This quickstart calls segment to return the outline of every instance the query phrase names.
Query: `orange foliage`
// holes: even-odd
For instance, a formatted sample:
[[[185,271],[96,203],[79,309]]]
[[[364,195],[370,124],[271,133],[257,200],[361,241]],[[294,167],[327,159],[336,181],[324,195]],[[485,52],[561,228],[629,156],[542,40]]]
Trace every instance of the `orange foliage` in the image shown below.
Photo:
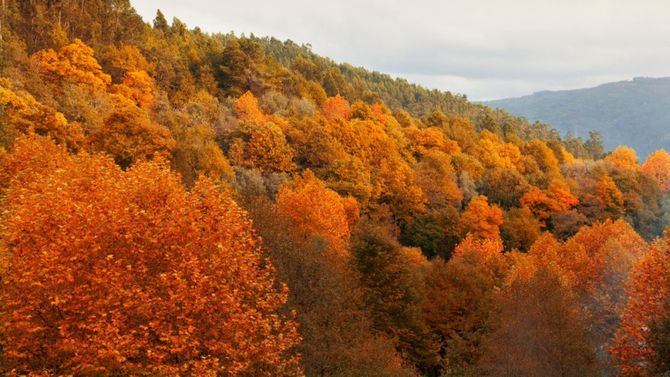
[[[622,193],[612,178],[607,175],[603,175],[596,188],[598,201],[610,211],[615,214],[621,214],[624,210],[624,198]]]
[[[40,51],[33,55],[33,59],[41,72],[50,83],[55,84],[67,82],[79,85],[85,85],[97,88],[106,88],[111,82],[111,77],[107,74],[103,72],[101,67],[94,56],[94,51],[80,40],[76,38],[73,43],[65,46],[57,52],[50,49]]]
[[[112,47],[112,54],[110,64],[113,70],[122,72],[119,76],[128,72],[139,71],[152,71],[154,68],[153,64],[148,63],[146,59],[142,54],[137,47],[129,45],[123,44],[120,48]]]
[[[626,146],[619,146],[608,155],[605,160],[611,163],[615,166],[619,168],[628,169],[638,169],[638,158],[635,151],[631,148]]]
[[[65,145],[72,150],[79,149],[83,143],[84,137],[82,129],[76,124],[70,124],[61,113],[36,101],[30,94],[20,91],[16,92],[7,80],[0,79],[0,107],[4,110],[4,114],[0,119],[4,118],[5,132],[11,131],[6,127],[11,127],[15,130],[23,134],[29,134],[33,133],[44,136],[48,136],[58,143]]]
[[[550,184],[547,191],[543,191],[536,187],[533,187],[521,197],[520,201],[522,205],[529,208],[536,217],[546,225],[546,222],[553,213],[567,211],[579,203],[578,199],[572,195],[568,187],[562,182],[554,179]]]
[[[115,99],[115,108],[105,120],[103,126],[93,132],[89,138],[90,145],[93,150],[105,152],[111,155],[119,165],[125,168],[138,160],[149,160],[157,157],[167,158],[174,147],[175,143],[168,129],[153,122],[145,111],[137,107],[129,100],[118,95]]]
[[[122,80],[122,83],[114,86],[112,91],[122,95],[134,101],[138,106],[145,107],[149,107],[154,101],[154,94],[155,90],[154,83],[150,76],[144,71],[130,71],[125,74]]]
[[[517,169],[521,166],[522,160],[521,152],[515,144],[501,142],[496,135],[488,131],[483,131],[481,134],[481,138],[476,147],[476,151],[478,156],[485,165],[489,167],[500,167],[504,168]]]
[[[348,101],[342,97],[339,94],[334,97],[330,97],[326,100],[322,106],[321,111],[324,116],[328,119],[333,119],[340,118],[348,120],[351,116],[351,110]]]
[[[627,376],[652,376],[652,360],[654,356],[654,352],[647,342],[651,322],[660,319],[664,313],[664,304],[670,294],[669,286],[670,256],[670,250],[666,240],[651,247],[650,251],[634,266],[628,286],[628,301],[622,315],[620,327],[616,335],[616,344],[610,351],[616,359],[622,375]]]
[[[664,192],[670,191],[670,155],[665,150],[661,149],[652,153],[641,167],[641,171],[649,175],[654,178]]]
[[[431,151],[424,156],[421,161],[415,168],[415,180],[426,196],[430,206],[439,208],[449,205],[460,206],[463,196],[455,180],[455,174],[448,155],[437,151]]]
[[[287,300],[286,287],[276,288],[274,267],[262,259],[259,243],[245,214],[228,195],[218,192],[209,181],[201,179],[190,193],[185,190],[176,175],[156,164],[141,164],[124,173],[107,158],[83,154],[71,156],[46,142],[34,138],[18,141],[16,150],[3,158],[2,169],[18,170],[6,194],[2,234],[10,266],[2,280],[0,293],[4,362],[19,374],[51,372],[62,375],[205,375],[210,374],[272,376],[300,375],[297,356],[291,351],[299,342],[296,324],[279,312]],[[50,169],[44,169],[39,160],[50,161]],[[34,152],[48,155],[34,158]]]
[[[480,195],[472,199],[468,204],[461,217],[461,229],[464,234],[470,233],[474,238],[479,238],[499,240],[499,228],[503,221],[503,212],[497,205],[489,205],[487,196]]]
[[[640,258],[646,251],[647,247],[645,242],[625,220],[607,221],[581,228],[579,232],[562,244],[558,243],[552,236],[546,235],[539,238],[528,253],[537,256],[541,260],[543,265],[554,264],[560,267],[565,275],[570,277],[572,285],[582,292],[591,292],[601,283],[611,267],[607,264],[613,262],[611,258],[613,252],[623,251],[633,260]]]
[[[566,211],[577,205],[579,202],[578,198],[574,196],[571,192],[569,187],[563,181],[559,180],[552,180],[549,185],[548,190],[552,198],[557,202],[559,206],[561,211]]]
[[[413,126],[402,129],[403,131],[413,150],[420,154],[425,154],[433,148],[451,155],[457,154],[461,152],[459,145],[454,140],[449,140],[441,130],[435,127],[424,128],[420,129]]]
[[[503,255],[503,245],[500,239],[492,238],[476,238],[472,234],[468,234],[456,247],[452,255],[453,258],[461,258],[468,254],[475,254],[479,256],[482,261],[488,261],[494,259],[500,259]]]
[[[355,201],[343,198],[333,191],[328,189],[323,182],[316,178],[312,172],[308,170],[301,176],[296,176],[290,184],[284,184],[277,195],[276,209],[279,214],[288,218],[294,226],[293,232],[300,233],[305,240],[316,236],[321,237],[330,243],[333,250],[339,253],[344,253],[351,233],[351,226],[358,216],[358,211]]]
[[[233,110],[235,114],[240,120],[258,125],[265,123],[269,118],[263,113],[258,104],[256,97],[249,91],[247,91],[234,102],[233,106]]]

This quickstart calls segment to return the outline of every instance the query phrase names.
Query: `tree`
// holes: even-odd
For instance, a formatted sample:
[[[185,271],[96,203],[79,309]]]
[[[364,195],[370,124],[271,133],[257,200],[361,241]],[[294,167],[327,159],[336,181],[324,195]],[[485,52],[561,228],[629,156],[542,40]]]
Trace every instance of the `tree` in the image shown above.
[[[597,364],[594,352],[587,339],[587,325],[575,296],[557,274],[546,267],[540,267],[529,279],[517,278],[507,287],[499,299],[497,315],[492,320],[494,329],[483,341],[483,355],[477,364],[482,376],[507,376],[511,377],[536,376],[558,377],[569,376],[597,376]]]
[[[145,108],[150,108],[154,101],[154,97],[155,89],[153,79],[144,71],[132,71],[127,73],[123,76],[121,84],[116,85],[112,88],[112,92],[120,94],[135,102],[136,105]]]
[[[521,251],[527,251],[533,243],[540,235],[543,224],[533,216],[532,212],[526,207],[514,208],[505,213],[505,218],[501,228],[502,238],[507,249],[517,249]]]
[[[400,240],[405,245],[409,245],[419,247],[426,257],[441,257],[447,261],[452,253],[460,238],[459,227],[459,214],[457,208],[449,207],[438,211],[431,211],[425,214],[418,215],[402,227]]]
[[[71,83],[77,85],[88,86],[95,89],[106,88],[111,82],[111,77],[107,74],[103,72],[101,67],[94,56],[94,51],[80,40],[76,38],[73,43],[63,47],[57,52],[50,49],[40,51],[32,57],[39,70],[42,73],[49,83],[56,86],[63,83]]]
[[[233,110],[235,114],[241,121],[253,123],[257,125],[262,125],[269,119],[262,111],[259,106],[256,97],[249,91],[247,91],[235,101],[233,105]]]
[[[282,186],[277,196],[276,209],[277,213],[287,218],[292,225],[294,234],[303,234],[302,238],[308,238],[318,236],[327,241],[334,252],[339,253],[347,253],[347,247],[352,227],[358,216],[358,208],[355,200],[343,198],[333,191],[326,188],[325,184],[313,175],[308,169],[302,176],[297,176],[289,183]]]
[[[487,170],[484,174],[482,185],[482,193],[488,197],[491,202],[507,209],[520,206],[520,199],[530,188],[524,176],[514,169],[496,167],[492,169]]]
[[[664,318],[664,301],[670,296],[668,278],[670,266],[667,239],[657,243],[651,247],[649,252],[640,259],[634,266],[628,286],[628,300],[621,316],[621,324],[616,333],[616,343],[611,351],[616,360],[622,374],[628,376],[651,376],[653,369],[653,361],[656,356],[655,351],[649,344],[650,328],[654,322]]]
[[[35,134],[49,137],[57,143],[67,146],[71,150],[78,150],[84,142],[83,130],[76,124],[69,123],[61,113],[40,103],[31,94],[21,91],[16,91],[8,80],[0,79],[0,105],[4,111],[0,117],[3,121],[2,134],[2,144],[9,147],[17,133],[24,134]]]
[[[442,209],[449,206],[459,207],[463,196],[455,180],[455,173],[451,165],[451,161],[447,154],[437,151],[431,151],[423,156],[415,168],[415,180],[426,196],[428,200],[428,207],[435,209]]]
[[[482,239],[478,240],[469,235],[459,244],[448,262],[438,258],[433,259],[427,269],[424,280],[425,291],[422,303],[423,315],[432,332],[438,338],[440,353],[442,358],[441,369],[454,375],[474,373],[472,368],[479,357],[481,350],[480,343],[482,338],[488,331],[489,318],[493,312],[495,301],[495,292],[502,287],[506,270],[506,264],[502,252],[502,243],[496,240]]]
[[[612,178],[608,175],[603,175],[597,185],[597,197],[601,204],[614,216],[622,214],[625,210],[624,203],[624,198],[622,193]]]
[[[412,368],[407,367],[396,350],[392,339],[374,330],[363,301],[363,293],[347,250],[335,250],[326,239],[329,230],[312,226],[300,227],[301,216],[312,219],[324,216],[320,211],[324,206],[321,201],[312,202],[308,194],[316,192],[317,196],[328,201],[335,198],[332,193],[314,182],[308,187],[294,187],[288,182],[283,190],[290,191],[290,195],[283,196],[281,205],[274,205],[264,193],[268,188],[258,172],[251,170],[238,177],[238,184],[245,184],[240,191],[241,201],[250,212],[255,226],[263,240],[264,247],[277,269],[279,278],[289,286],[289,308],[296,310],[300,333],[303,339],[298,348],[301,354],[301,363],[308,376],[334,376],[409,377],[414,375]],[[330,221],[324,218],[319,224]]]
[[[651,176],[658,184],[662,191],[666,192],[670,190],[670,155],[665,150],[661,149],[652,153],[641,167],[641,171]]]
[[[54,152],[48,142],[33,138],[18,141],[16,150],[3,157],[2,168],[20,169],[6,192],[3,238],[10,265],[1,285],[3,344],[8,368],[20,373],[89,374],[145,374],[160,375],[222,373],[229,375],[301,375],[294,349],[299,342],[296,325],[290,317],[279,313],[287,299],[286,286],[276,285],[274,267],[260,255],[259,242],[244,212],[225,193],[221,193],[206,179],[199,181],[190,193],[185,190],[176,175],[154,163],[140,164],[124,173],[109,158],[84,154],[72,157],[62,150],[45,156],[55,168],[46,170],[33,164],[37,159],[21,160],[27,155],[22,148],[34,151],[34,144],[42,145],[43,153]]]
[[[238,97],[251,89],[257,93],[263,88],[255,62],[243,49],[240,41],[231,37],[222,53],[220,63],[217,68],[217,75],[220,87],[224,89],[226,94],[231,96]]]
[[[175,143],[168,129],[153,122],[145,111],[139,108],[129,100],[120,96],[116,96],[114,109],[106,119],[103,126],[93,132],[88,139],[92,150],[108,153],[121,167],[125,168],[138,161],[152,159],[158,157],[167,158],[174,147]]]
[[[562,244],[558,243],[553,237],[546,236],[540,237],[528,253],[537,258],[540,265],[555,266],[563,279],[570,284],[586,314],[590,318],[589,339],[594,346],[603,369],[610,371],[613,367],[608,350],[614,343],[614,334],[619,325],[621,314],[627,302],[626,284],[632,267],[647,251],[647,245],[629,224],[622,220],[614,222],[609,220],[580,228],[579,232]]]
[[[172,153],[172,160],[175,170],[179,172],[185,184],[190,187],[195,183],[199,175],[202,174],[214,180],[225,178],[229,178],[233,176],[233,170],[224,154],[214,139],[214,132],[206,126],[201,124],[190,127],[185,127],[173,128],[171,132],[175,140],[175,147]]]
[[[634,169],[634,170],[638,168],[638,158],[635,152],[632,148],[625,146],[620,146],[615,149],[607,156],[605,157],[605,161],[609,162],[613,165],[618,168],[625,169]]]
[[[578,199],[572,195],[568,187],[562,182],[557,180],[553,180],[546,191],[541,190],[537,187],[533,187],[523,195],[520,201],[523,206],[528,207],[538,220],[542,222],[545,227],[549,225],[548,221],[553,214],[570,210],[574,206],[579,203]]]
[[[348,120],[351,116],[351,110],[348,101],[339,95],[327,98],[323,104],[321,110],[322,113],[326,119],[335,119],[340,118]]]
[[[352,240],[353,263],[359,274],[363,286],[366,305],[370,308],[372,322],[375,329],[384,333],[397,340],[397,347],[400,353],[405,355],[416,367],[425,372],[435,367],[438,362],[435,344],[426,325],[421,319],[420,298],[416,281],[414,281],[412,271],[408,269],[409,261],[396,240],[388,235],[382,226],[368,222],[362,222],[357,228]]]
[[[589,131],[589,136],[588,140],[583,144],[590,157],[595,160],[602,158],[604,152],[602,135],[597,131]]]
[[[499,239],[499,228],[503,223],[503,211],[497,206],[488,204],[488,197],[481,195],[472,199],[468,204],[465,210],[461,216],[460,226],[464,235],[470,233],[476,238],[495,239]]]
[[[652,351],[653,355],[650,359],[652,365],[651,372],[662,375],[670,372],[670,321],[668,315],[670,312],[667,299],[664,308],[664,313],[661,318],[652,321],[646,339]]]

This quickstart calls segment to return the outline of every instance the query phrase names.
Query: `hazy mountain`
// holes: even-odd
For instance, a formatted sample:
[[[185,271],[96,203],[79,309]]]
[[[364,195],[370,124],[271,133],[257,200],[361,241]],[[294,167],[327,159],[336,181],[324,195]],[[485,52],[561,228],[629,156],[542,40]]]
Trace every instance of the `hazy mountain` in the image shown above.
[[[559,91],[544,91],[521,97],[504,99],[486,102],[490,106],[504,109],[514,114],[526,117],[531,121],[547,122],[563,132],[570,132],[575,135],[585,137],[592,129],[602,133],[606,149],[610,150],[620,144],[626,144],[636,149],[642,158],[658,148],[670,149],[670,77],[664,78],[635,78],[631,81],[623,81],[604,84],[593,88]]]

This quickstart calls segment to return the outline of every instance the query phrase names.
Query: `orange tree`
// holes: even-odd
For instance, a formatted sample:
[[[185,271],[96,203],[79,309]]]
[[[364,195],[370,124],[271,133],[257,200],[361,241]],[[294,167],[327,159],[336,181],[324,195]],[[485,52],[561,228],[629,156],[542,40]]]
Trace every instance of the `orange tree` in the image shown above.
[[[664,303],[670,295],[668,288],[668,272],[670,268],[670,262],[667,233],[665,239],[657,241],[643,257],[636,263],[631,272],[631,277],[628,283],[628,300],[621,316],[621,322],[616,334],[616,344],[610,350],[616,361],[622,376],[653,376],[653,361],[657,356],[655,350],[649,343],[653,323],[663,318],[665,314]]]
[[[175,174],[155,163],[140,164],[124,172],[108,158],[83,154],[74,157],[45,140],[35,138],[19,140],[14,151],[3,156],[0,170],[3,177],[12,177],[6,186],[2,235],[9,266],[0,286],[1,324],[4,331],[3,347],[7,366],[20,374],[45,373],[59,375],[183,375],[256,376],[301,375],[297,357],[293,350],[299,342],[295,321],[282,314],[288,290],[276,284],[273,266],[261,257],[260,244],[246,215],[227,194],[220,192],[206,179],[199,180],[191,192],[186,191]]]

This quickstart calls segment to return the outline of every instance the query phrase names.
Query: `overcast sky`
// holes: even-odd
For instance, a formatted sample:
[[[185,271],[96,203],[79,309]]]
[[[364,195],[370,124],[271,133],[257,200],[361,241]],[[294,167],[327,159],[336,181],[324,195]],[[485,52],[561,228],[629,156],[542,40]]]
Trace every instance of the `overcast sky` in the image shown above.
[[[638,76],[670,76],[670,1],[626,0],[571,0],[553,1],[531,0],[403,0],[348,0],[344,1],[292,0],[238,0],[232,1],[210,0],[131,0],[137,11],[149,22],[159,7],[170,21],[175,16],[192,27],[198,26],[205,31],[245,33],[293,40],[297,43],[311,43],[314,52],[336,60],[402,77],[425,86],[465,94],[473,101],[525,95],[536,91],[587,87],[610,81],[626,80]]]

